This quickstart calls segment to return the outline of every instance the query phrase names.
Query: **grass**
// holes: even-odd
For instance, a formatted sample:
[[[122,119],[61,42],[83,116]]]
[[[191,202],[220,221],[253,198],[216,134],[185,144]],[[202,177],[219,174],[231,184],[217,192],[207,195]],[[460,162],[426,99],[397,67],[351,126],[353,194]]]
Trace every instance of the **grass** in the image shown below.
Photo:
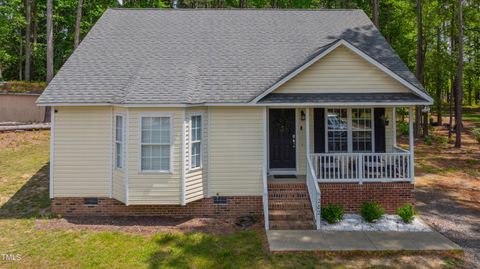
[[[463,264],[462,260],[458,255],[450,253],[374,253],[333,254],[317,253],[294,253],[272,254],[265,247],[265,234],[260,230],[253,229],[221,235],[216,235],[197,232],[187,233],[165,233],[147,234],[113,231],[98,231],[86,229],[44,228],[46,224],[53,222],[48,213],[49,202],[48,193],[48,152],[49,136],[47,131],[17,133],[0,133],[0,254],[19,254],[22,259],[15,261],[7,261],[0,259],[0,267],[17,268],[414,268],[418,267],[457,268]]]

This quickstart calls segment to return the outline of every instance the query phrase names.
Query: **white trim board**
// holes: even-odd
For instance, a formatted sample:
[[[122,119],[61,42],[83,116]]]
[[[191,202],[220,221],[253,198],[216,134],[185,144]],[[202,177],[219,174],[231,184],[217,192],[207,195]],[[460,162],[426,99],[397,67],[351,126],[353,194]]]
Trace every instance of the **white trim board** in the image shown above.
[[[343,39],[340,39],[324,51],[312,59],[296,69],[288,75],[282,79],[275,83],[269,88],[261,94],[255,98],[249,103],[257,103],[263,98],[267,95],[272,92],[303,71],[324,57],[337,48],[342,45],[348,48],[352,51],[390,76],[411,90],[415,93],[429,101],[431,103],[433,103],[433,99],[427,94],[386,67],[359,49],[354,46],[350,43]]]

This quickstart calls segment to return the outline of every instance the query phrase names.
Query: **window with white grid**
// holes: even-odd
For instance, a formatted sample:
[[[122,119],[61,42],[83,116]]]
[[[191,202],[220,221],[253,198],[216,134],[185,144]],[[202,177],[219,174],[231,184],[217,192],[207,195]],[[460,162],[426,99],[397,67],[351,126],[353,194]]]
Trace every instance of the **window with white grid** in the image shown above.
[[[141,159],[141,171],[162,172],[169,172],[171,169],[170,165],[171,161],[171,117],[141,117]]]
[[[348,152],[348,116],[347,109],[327,109],[327,120],[326,118],[327,126],[327,130],[328,152]]]
[[[352,152],[372,152],[372,108],[357,108],[352,110]]]
[[[191,130],[190,135],[191,139],[190,156],[190,165],[191,169],[197,168],[201,167],[202,157],[201,159],[202,130],[202,119],[201,115],[192,115],[191,117],[190,128]]]
[[[116,115],[115,118],[115,167],[120,170],[123,166],[123,124],[123,116],[119,115]]]

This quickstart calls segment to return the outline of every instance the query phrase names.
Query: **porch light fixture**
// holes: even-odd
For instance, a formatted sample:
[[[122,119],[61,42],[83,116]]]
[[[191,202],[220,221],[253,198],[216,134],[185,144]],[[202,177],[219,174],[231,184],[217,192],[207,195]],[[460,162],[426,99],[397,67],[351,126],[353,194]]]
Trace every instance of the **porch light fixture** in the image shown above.
[[[301,120],[304,121],[305,121],[306,117],[305,113],[302,109],[301,112]]]
[[[389,124],[389,119],[384,115],[383,114],[380,118],[381,121],[383,126],[388,126]]]

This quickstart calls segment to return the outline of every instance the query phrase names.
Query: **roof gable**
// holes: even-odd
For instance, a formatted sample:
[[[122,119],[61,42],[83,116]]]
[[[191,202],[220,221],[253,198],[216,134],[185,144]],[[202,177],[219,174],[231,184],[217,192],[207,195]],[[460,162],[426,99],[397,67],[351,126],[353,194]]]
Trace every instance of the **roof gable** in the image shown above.
[[[271,93],[280,94],[305,93],[395,93],[414,93],[429,101],[434,101],[425,92],[393,72],[386,67],[345,40],[341,39],[324,48],[323,48],[303,64],[294,69],[288,74],[274,84],[263,93],[251,101],[255,103]]]

